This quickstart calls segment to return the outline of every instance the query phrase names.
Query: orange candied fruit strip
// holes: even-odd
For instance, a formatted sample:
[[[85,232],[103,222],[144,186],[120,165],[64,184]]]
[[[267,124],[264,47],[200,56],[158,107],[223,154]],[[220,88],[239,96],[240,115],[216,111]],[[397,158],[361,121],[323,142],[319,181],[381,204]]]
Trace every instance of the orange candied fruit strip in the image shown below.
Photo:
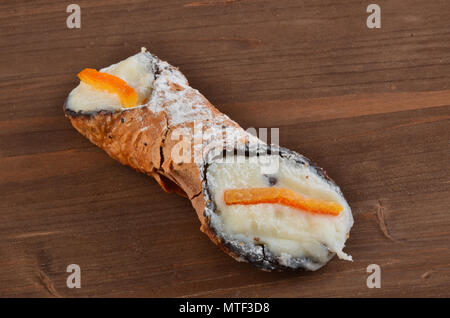
[[[138,101],[138,96],[135,90],[131,87],[123,80],[113,75],[107,73],[99,72],[94,69],[86,68],[79,73],[78,76],[81,81],[97,89],[106,91],[110,93],[116,94],[120,99],[122,106],[127,108],[136,106]]]
[[[249,205],[266,203],[279,204],[314,213],[330,215],[335,216],[339,215],[343,208],[342,206],[334,202],[310,198],[306,198],[290,189],[284,188],[276,188],[273,187],[269,188],[255,188],[233,189],[224,190],[224,200],[227,205]]]

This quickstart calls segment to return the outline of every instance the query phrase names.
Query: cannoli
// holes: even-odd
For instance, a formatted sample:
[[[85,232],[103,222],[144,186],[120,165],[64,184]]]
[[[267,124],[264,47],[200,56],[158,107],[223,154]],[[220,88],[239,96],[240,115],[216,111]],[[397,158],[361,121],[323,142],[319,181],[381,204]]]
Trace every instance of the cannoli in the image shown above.
[[[179,193],[190,200],[201,223],[200,229],[217,245],[236,260],[249,262],[264,270],[278,270],[297,269],[316,270],[323,266],[335,255],[344,260],[352,260],[343,250],[353,223],[351,210],[340,189],[327,175],[324,170],[318,167],[305,157],[293,151],[263,141],[247,132],[227,116],[219,111],[200,93],[191,87],[182,73],[174,67],[143,49],[139,53],[101,70],[85,69],[78,74],[81,83],[69,93],[64,106],[65,114],[79,132],[118,161],[154,178],[165,191]]]

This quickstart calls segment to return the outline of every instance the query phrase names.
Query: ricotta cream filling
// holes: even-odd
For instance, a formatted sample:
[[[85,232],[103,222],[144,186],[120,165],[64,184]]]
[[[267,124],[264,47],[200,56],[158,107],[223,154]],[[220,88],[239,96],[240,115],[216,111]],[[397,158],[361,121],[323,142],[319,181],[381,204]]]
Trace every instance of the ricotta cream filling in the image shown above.
[[[351,256],[345,254],[342,250],[353,222],[351,211],[349,206],[336,187],[317,175],[313,168],[298,164],[292,160],[279,157],[278,171],[267,175],[258,162],[247,158],[238,158],[235,163],[219,162],[213,163],[208,167],[207,174],[208,189],[216,205],[216,212],[220,219],[222,229],[229,236],[251,241],[255,244],[265,244],[274,255],[283,257],[287,254],[294,257],[306,257],[318,262],[327,262],[330,252],[334,252],[342,259],[351,260]],[[313,198],[336,202],[345,208],[338,216],[317,214],[277,204],[235,205],[227,205],[224,201],[224,191],[228,189],[272,187],[287,187],[308,198]]]
[[[155,77],[152,70],[151,59],[151,55],[143,50],[141,52],[130,57],[120,62],[102,69],[99,71],[119,77],[135,90],[138,96],[138,105],[146,104],[151,94],[153,83]],[[66,108],[75,112],[88,113],[103,110],[112,111],[122,109],[120,98],[115,94],[96,89],[85,83],[81,82],[78,86],[71,91],[67,100]]]

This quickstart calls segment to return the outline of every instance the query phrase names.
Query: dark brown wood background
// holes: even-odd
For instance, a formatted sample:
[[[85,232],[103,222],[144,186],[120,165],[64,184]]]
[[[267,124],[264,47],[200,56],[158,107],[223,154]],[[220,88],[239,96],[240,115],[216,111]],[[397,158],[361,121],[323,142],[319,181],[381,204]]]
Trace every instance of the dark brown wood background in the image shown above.
[[[351,0],[289,1],[244,0],[240,1],[166,1],[123,0],[77,1],[82,11],[82,29],[67,29],[66,22],[68,1],[44,0],[40,1],[0,1],[0,296],[158,296],[266,296],[270,297],[347,296],[387,297],[396,296],[450,296],[450,1],[415,1],[377,1],[382,10],[382,29],[366,28],[366,6],[372,2]],[[164,193],[153,180],[115,162],[76,132],[64,117],[62,107],[66,96],[77,83],[76,73],[86,67],[99,68],[118,61],[138,51],[142,45],[182,69],[193,86],[244,127],[280,127],[280,144],[308,156],[325,168],[341,187],[353,210],[355,221],[346,249],[354,258],[354,262],[334,260],[318,272],[267,273],[233,260],[218,249],[199,230],[199,223],[188,200]],[[381,289],[366,288],[366,267],[372,263],[381,265]],[[73,263],[81,265],[81,289],[68,289],[66,267]]]

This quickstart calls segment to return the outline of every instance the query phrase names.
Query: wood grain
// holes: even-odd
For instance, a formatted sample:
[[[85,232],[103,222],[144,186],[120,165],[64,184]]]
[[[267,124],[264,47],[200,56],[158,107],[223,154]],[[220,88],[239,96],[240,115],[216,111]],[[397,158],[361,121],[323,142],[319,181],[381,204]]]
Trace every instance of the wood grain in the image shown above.
[[[82,29],[68,29],[65,24],[67,3],[55,0],[0,2],[0,166],[0,296],[78,297],[85,296],[165,297],[206,296],[230,297],[249,296],[275,297],[348,296],[379,297],[408,296],[450,297],[450,151],[450,3],[445,0],[429,1],[409,0],[376,2],[382,7],[382,29],[370,30],[365,26],[367,2],[350,0],[291,1],[287,0],[207,1],[167,1],[121,0],[77,1],[82,10]],[[180,68],[191,82],[221,110],[246,127],[280,127],[280,143],[309,157],[325,168],[341,187],[353,209],[356,222],[345,250],[355,258],[353,263],[335,260],[316,273],[266,273],[236,262],[216,248],[199,230],[199,223],[187,200],[163,192],[153,180],[118,164],[78,134],[63,116],[62,105],[69,91],[77,84],[76,73],[84,67],[103,67],[135,53],[142,45]],[[82,288],[68,290],[66,266],[73,263],[80,265],[82,272]],[[368,289],[366,267],[373,263],[382,266],[382,285],[381,289]]]

